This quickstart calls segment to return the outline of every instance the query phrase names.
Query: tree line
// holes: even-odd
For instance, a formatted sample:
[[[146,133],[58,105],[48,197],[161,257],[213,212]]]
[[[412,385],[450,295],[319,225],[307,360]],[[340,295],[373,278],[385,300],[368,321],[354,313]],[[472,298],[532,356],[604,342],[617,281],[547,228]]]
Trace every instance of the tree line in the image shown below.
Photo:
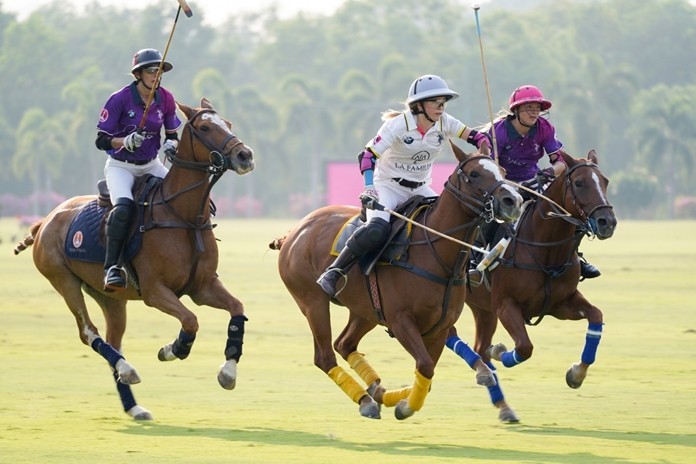
[[[256,151],[258,169],[248,176],[224,178],[213,192],[222,212],[232,215],[296,216],[322,205],[326,162],[352,160],[379,128],[381,111],[401,108],[410,83],[421,74],[440,74],[462,96],[450,104],[447,111],[473,127],[490,121],[486,89],[488,84],[494,112],[505,108],[511,91],[522,84],[537,84],[554,105],[549,116],[568,152],[582,158],[592,147],[598,151],[603,172],[610,178],[611,198],[620,217],[672,218],[696,205],[693,194],[696,152],[696,8],[685,0],[501,1],[485,4],[479,12],[488,83],[484,82],[479,39],[473,10],[456,0],[349,0],[331,16],[303,14],[281,19],[273,7],[257,12],[234,15],[216,27],[203,24],[205,5],[199,6],[193,18],[179,18],[167,58],[174,66],[162,82],[183,103],[196,106],[202,97],[208,98],[221,115],[233,121],[235,133]],[[0,157],[6,169],[0,170],[0,215],[10,213],[1,198],[54,193],[66,196],[94,193],[106,156],[94,147],[98,114],[109,94],[130,82],[130,57],[141,48],[165,49],[177,9],[167,0],[142,9],[104,8],[94,2],[83,13],[56,0],[21,21],[0,7]]]

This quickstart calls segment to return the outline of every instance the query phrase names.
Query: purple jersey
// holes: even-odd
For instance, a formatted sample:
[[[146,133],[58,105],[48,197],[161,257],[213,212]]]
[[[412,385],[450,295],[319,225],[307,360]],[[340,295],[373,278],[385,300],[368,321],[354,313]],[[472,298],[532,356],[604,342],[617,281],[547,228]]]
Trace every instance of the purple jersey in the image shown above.
[[[141,146],[132,153],[123,148],[106,150],[108,154],[116,159],[134,161],[146,161],[156,158],[161,144],[161,130],[164,125],[165,131],[172,132],[177,130],[182,123],[177,116],[175,100],[172,94],[165,89],[160,87],[155,94],[150,106],[142,134],[145,138]],[[143,115],[145,104],[136,88],[137,83],[133,82],[110,96],[101,112],[97,129],[113,137],[124,137],[130,133],[136,131]]]
[[[562,148],[563,144],[556,138],[555,129],[551,123],[544,118],[539,118],[527,135],[523,136],[518,133],[512,124],[511,119],[505,118],[494,123],[497,147],[500,165],[506,170],[506,178],[516,182],[526,181],[533,178],[539,169],[538,162],[546,152],[549,156]]]

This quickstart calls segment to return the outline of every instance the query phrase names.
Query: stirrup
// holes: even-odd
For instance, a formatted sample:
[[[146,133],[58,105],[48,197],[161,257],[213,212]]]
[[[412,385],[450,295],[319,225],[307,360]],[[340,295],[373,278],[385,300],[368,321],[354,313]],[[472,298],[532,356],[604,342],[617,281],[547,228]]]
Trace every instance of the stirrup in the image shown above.
[[[338,268],[330,268],[320,275],[316,282],[322,289],[326,293],[332,298],[338,295],[344,289],[347,284],[347,276],[342,269]],[[345,277],[345,283],[340,289],[336,290],[336,286],[338,282],[342,277]],[[331,276],[332,273],[334,273],[335,277]]]
[[[116,291],[122,291],[126,289],[127,284],[126,279],[122,276],[122,272],[125,273],[124,269],[115,265],[114,265],[106,269],[104,273],[104,290],[109,292]]]

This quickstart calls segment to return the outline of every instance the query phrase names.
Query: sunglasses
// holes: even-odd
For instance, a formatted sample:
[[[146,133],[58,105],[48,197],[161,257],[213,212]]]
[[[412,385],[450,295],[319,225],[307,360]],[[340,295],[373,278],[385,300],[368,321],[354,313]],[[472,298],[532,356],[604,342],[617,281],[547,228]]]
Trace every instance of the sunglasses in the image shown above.
[[[152,75],[157,73],[159,69],[159,67],[147,67],[149,68],[144,68],[142,71],[148,74]]]

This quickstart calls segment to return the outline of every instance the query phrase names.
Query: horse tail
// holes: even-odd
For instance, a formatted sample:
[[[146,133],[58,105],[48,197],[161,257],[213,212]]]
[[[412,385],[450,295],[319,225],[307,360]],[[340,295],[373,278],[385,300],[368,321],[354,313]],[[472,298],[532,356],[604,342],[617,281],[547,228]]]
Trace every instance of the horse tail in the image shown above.
[[[34,244],[36,235],[43,222],[44,221],[39,221],[35,223],[30,227],[29,233],[23,240],[18,243],[14,250],[14,254],[17,255],[21,252],[25,250]]]
[[[278,238],[274,239],[270,244],[269,242],[269,248],[273,250],[280,250],[287,236],[285,236]]]

